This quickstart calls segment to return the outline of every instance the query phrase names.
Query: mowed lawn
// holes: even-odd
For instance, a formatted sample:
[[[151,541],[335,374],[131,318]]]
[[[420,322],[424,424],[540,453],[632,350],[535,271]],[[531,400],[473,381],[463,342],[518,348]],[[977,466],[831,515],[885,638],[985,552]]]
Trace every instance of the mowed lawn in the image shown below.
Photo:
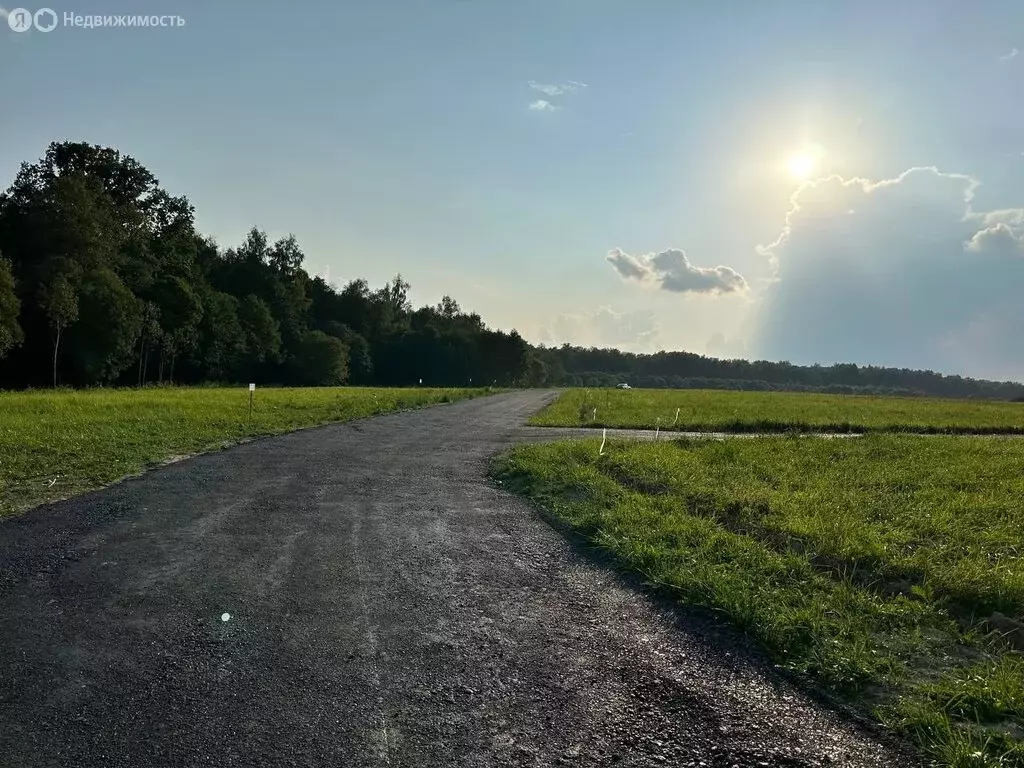
[[[329,422],[337,422],[488,394],[488,389],[284,388],[257,389],[250,421],[248,387],[227,388],[153,388],[138,390],[117,390],[0,392],[0,517],[34,505],[96,488],[173,456],[209,450],[253,436],[268,435]]]
[[[781,665],[836,692],[875,715],[885,725],[909,736],[937,765],[967,767],[1024,765],[1024,586],[1024,439],[879,434],[846,441],[782,435],[738,440],[685,438],[661,442],[609,441],[599,456],[599,439],[523,446],[496,460],[494,472],[509,487],[531,497],[625,563],[682,600],[718,611],[758,640]]]
[[[529,422],[538,426],[585,426],[627,428],[644,428],[681,431],[769,432],[802,431],[852,432],[891,431],[922,433],[1024,433],[1024,403],[994,401],[836,395],[809,393],[726,391],[718,390],[623,390],[607,389],[569,389]]]

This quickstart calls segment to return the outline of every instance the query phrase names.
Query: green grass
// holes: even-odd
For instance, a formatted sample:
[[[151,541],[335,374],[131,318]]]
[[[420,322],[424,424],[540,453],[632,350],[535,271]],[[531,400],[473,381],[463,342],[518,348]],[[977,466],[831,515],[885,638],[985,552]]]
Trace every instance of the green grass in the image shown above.
[[[714,390],[620,390],[610,389],[571,389],[535,416],[530,423],[539,426],[584,426],[653,429],[660,424],[662,430],[688,431],[771,432],[803,431],[846,432],[890,431],[920,433],[1007,433],[1024,434],[1024,403],[923,398],[880,397],[777,392],[745,392]]]
[[[780,665],[872,712],[884,724],[908,735],[938,765],[959,768],[1024,765],[1024,661],[1004,633],[1024,616],[1024,441],[986,438],[878,434],[852,440],[770,436],[740,440],[610,441],[600,457],[597,439],[523,446],[496,460],[494,472],[507,486],[533,498],[629,566],[683,601],[717,610],[760,642]]]
[[[191,454],[220,447],[253,436],[269,435],[328,422],[337,422],[487,394],[488,389],[270,388],[256,390],[251,423],[248,414],[249,389],[240,388],[156,388],[125,390],[0,392],[0,517],[48,501],[69,496],[104,485],[175,455]]]

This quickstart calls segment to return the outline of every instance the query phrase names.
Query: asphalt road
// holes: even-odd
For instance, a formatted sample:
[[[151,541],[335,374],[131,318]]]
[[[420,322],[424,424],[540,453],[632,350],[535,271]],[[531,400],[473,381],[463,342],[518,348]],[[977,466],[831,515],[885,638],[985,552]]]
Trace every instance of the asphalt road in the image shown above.
[[[529,507],[485,480],[486,457],[514,442],[538,437],[520,424],[552,395],[541,392],[520,392],[284,435],[184,461],[72,500],[49,505],[0,524],[0,765],[7,766],[544,766],[875,766],[905,763],[869,733],[811,700],[777,677],[736,635],[707,619],[674,612],[589,557]]]

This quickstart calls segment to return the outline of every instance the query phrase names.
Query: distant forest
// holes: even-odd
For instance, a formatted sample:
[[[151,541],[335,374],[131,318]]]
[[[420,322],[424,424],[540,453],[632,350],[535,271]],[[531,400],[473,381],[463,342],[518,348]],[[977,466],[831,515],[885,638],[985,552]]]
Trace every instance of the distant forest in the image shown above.
[[[478,314],[464,310],[448,295],[435,306],[413,307],[408,298],[409,285],[400,275],[376,290],[358,277],[339,287],[304,271],[302,251],[293,235],[271,242],[263,231],[254,227],[239,246],[224,248],[194,229],[194,209],[186,197],[170,195],[143,165],[114,149],[82,143],[53,142],[38,163],[23,163],[12,185],[0,197],[0,388],[220,382],[309,385],[542,386],[610,386],[624,381],[635,387],[775,389],[1013,399],[1024,397],[1024,386],[909,370],[845,365],[807,367],[781,362],[721,360],[684,352],[631,354],[611,349],[532,346],[517,333],[489,329]]]

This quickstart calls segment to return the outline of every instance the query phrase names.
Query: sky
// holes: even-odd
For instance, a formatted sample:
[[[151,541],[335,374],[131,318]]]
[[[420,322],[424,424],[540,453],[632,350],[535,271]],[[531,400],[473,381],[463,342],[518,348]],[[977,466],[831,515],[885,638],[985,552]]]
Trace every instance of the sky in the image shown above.
[[[1024,381],[1024,3],[1014,2],[755,0],[313,0],[286,5],[232,0],[52,1],[60,24],[51,31],[15,31],[0,19],[0,187],[11,182],[21,162],[40,159],[50,141],[71,139],[115,147],[146,165],[169,192],[190,197],[199,229],[228,248],[256,225],[275,238],[293,232],[306,255],[306,269],[340,285],[361,276],[377,287],[399,272],[411,283],[414,303],[435,303],[446,293],[499,329],[516,329],[532,343],[614,346],[630,351],[685,350],[719,357],[886,365]],[[65,15],[176,15],[182,26],[85,28],[63,24]]]

